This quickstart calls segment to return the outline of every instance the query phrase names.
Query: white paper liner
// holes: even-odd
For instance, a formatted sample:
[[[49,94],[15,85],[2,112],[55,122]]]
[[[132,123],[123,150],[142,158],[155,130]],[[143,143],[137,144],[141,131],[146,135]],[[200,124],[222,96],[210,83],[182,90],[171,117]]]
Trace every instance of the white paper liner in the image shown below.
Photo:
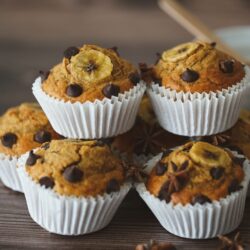
[[[105,98],[101,101],[97,99],[94,103],[88,101],[84,103],[76,102],[77,103],[65,102],[48,95],[41,89],[41,79],[39,76],[35,81],[32,88],[34,95],[42,107],[55,131],[66,137],[78,139],[94,139],[110,137],[124,133],[131,129],[135,121],[141,99],[145,91],[146,87],[143,83],[139,83],[129,91],[118,95],[118,97],[113,96],[111,99]]]
[[[185,136],[202,136],[216,134],[224,131],[232,127],[237,122],[242,102],[242,98],[246,92],[247,89],[250,82],[250,70],[246,65],[245,70],[246,74],[243,80],[237,84],[221,91],[206,93],[190,93],[178,92],[174,90],[170,90],[169,88],[161,87],[157,84],[152,84],[151,88],[146,89],[151,101],[152,105],[158,120],[161,126],[172,133]]]
[[[34,182],[25,170],[25,163],[27,158],[27,154],[18,160],[18,164],[19,166],[18,171],[20,175],[27,204],[29,213],[32,219],[44,229],[52,233],[63,235],[81,235],[91,233],[100,230],[109,224],[121,203],[130,189],[132,184],[126,182],[121,188],[119,192],[115,192],[101,196],[85,198],[79,198],[71,196],[62,196],[50,189],[48,189]]]
[[[18,158],[13,156],[8,156],[2,153],[0,153],[0,180],[2,180],[3,184],[14,191],[23,192],[20,177],[19,179],[19,175],[17,171],[17,164]]]
[[[243,217],[246,197],[250,175],[250,169],[249,162],[247,159],[244,163],[245,178],[242,183],[243,189],[233,193],[222,199],[201,205],[202,204],[197,204],[193,205],[189,204],[184,206],[180,204],[174,206],[171,202],[167,203],[151,194],[147,190],[144,183],[140,183],[135,187],[141,197],[146,203],[158,220],[161,225],[168,231],[175,235],[186,238],[195,239],[202,239],[213,238],[219,235],[223,235],[229,233],[238,227]],[[150,172],[152,168],[161,157],[159,155],[148,163],[146,173]],[[238,155],[236,156],[243,157],[242,155]]]

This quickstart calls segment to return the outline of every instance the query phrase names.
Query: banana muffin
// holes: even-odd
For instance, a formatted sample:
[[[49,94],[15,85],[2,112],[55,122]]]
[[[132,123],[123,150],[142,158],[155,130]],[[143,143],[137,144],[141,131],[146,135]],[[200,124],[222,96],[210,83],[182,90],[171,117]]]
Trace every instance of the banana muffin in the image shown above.
[[[120,57],[116,50],[112,49],[107,49],[94,45],[85,45],[80,48],[74,47],[70,47],[65,50],[62,62],[57,65],[48,72],[43,73],[43,81],[42,88],[48,95],[65,101],[76,102],[78,101],[82,103],[88,101],[92,102],[96,100],[101,100],[104,98],[110,98],[133,88],[140,80],[139,74],[134,66],[127,61]]]
[[[113,154],[108,146],[100,141],[86,141],[65,139],[67,140],[54,140],[43,145],[35,152],[31,151],[27,159],[25,168],[27,173],[33,180],[46,188],[52,188],[57,194],[68,196],[86,197],[90,196],[94,197],[106,193],[116,192],[120,190],[120,186],[124,183],[124,169],[121,161],[115,156]]]
[[[36,103],[24,103],[16,107],[13,107],[7,110],[0,118],[0,153],[10,156],[19,156],[25,153],[30,150],[38,147],[45,142],[47,142],[53,139],[58,139],[59,135],[54,131],[40,106]]]
[[[219,90],[225,89],[240,82],[245,75],[245,72],[243,64],[232,57],[215,48],[215,43],[210,44],[199,41],[184,43],[162,53],[160,59],[153,69],[154,77],[161,79],[161,85],[174,90],[194,93],[195,92],[208,92],[212,91],[215,92]]]
[[[150,193],[162,200],[176,204],[180,203],[182,205],[198,203],[203,204],[207,202],[210,203],[215,200],[218,200],[227,196],[228,195],[241,189],[241,183],[244,178],[244,171],[242,167],[244,159],[235,157],[228,151],[205,142],[191,142],[180,147],[168,155],[163,155],[162,159],[156,164],[149,177],[147,184],[147,188]]]

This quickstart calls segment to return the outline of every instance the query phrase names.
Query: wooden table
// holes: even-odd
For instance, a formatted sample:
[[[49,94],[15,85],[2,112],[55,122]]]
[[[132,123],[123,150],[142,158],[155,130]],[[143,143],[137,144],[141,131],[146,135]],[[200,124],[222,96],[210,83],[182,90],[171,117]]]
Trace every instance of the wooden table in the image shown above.
[[[32,101],[31,84],[40,69],[47,69],[59,61],[63,50],[70,45],[80,45],[84,43],[96,43],[107,47],[118,46],[122,55],[135,63],[146,61],[150,63],[155,62],[155,53],[164,49],[185,41],[191,40],[192,36],[185,31],[172,20],[159,10],[155,2],[151,0],[70,0],[45,0],[41,1],[31,0],[0,0],[0,112],[3,112],[6,108],[24,101]],[[172,235],[163,229],[135,191],[131,191],[122,204],[111,224],[102,231],[87,236],[73,237],[63,237],[51,234],[41,228],[29,217],[23,194],[16,193],[4,187],[0,181],[0,249],[103,249],[133,249],[136,244],[152,239],[172,242],[180,249],[215,249],[218,244],[218,240],[186,240]],[[207,1],[191,0],[181,0],[183,4],[211,27],[216,28],[235,25],[250,25],[249,9],[250,5],[248,0],[211,0]],[[244,239],[250,239],[250,199],[248,199],[244,219],[239,229]]]

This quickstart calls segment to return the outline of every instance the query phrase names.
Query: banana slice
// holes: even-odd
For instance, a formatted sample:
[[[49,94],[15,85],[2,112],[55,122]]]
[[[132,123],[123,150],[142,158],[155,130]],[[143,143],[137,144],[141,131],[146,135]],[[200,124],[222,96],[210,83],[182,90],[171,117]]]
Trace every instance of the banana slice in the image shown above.
[[[189,43],[187,43],[179,45],[171,49],[164,52],[163,51],[162,58],[163,60],[167,62],[176,62],[184,59],[190,55],[196,50],[200,47],[200,45],[199,43],[191,42]]]
[[[205,142],[197,142],[196,144],[195,142],[189,153],[190,157],[194,160],[193,161],[202,166],[216,167],[221,166],[231,166],[232,162],[232,161],[229,155],[222,149]]]
[[[93,82],[97,82],[102,80],[110,76],[112,72],[113,68],[113,65],[110,58],[101,52],[96,50],[90,49],[92,50],[84,50],[79,53],[75,56],[72,57],[71,60],[69,67],[72,76],[77,80],[81,82],[84,81],[89,83]]]

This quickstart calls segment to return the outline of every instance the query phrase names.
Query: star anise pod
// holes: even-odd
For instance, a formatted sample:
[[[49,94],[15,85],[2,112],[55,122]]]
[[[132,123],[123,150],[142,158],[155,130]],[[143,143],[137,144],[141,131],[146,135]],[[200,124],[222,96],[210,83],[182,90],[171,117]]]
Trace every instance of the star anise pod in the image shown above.
[[[124,162],[123,165],[125,173],[125,177],[126,179],[130,179],[130,178],[135,182],[144,182],[148,175],[144,172],[143,167],[143,166],[133,162]]]
[[[229,144],[231,137],[229,135],[225,134],[217,134],[215,135],[202,137],[202,140],[210,143],[216,146],[222,146],[228,144]]]
[[[164,136],[165,131],[161,128],[160,128],[158,124],[150,125],[144,122],[138,127],[138,129],[135,134],[135,138],[134,151],[137,154],[155,154],[161,152],[163,148],[164,144],[162,139]]]
[[[176,250],[175,246],[172,244],[167,242],[161,243],[157,243],[156,241],[152,240],[150,240],[150,242],[146,244],[140,244],[136,246],[135,250]]]
[[[222,244],[218,250],[243,250],[245,249],[242,243],[242,241],[240,237],[240,233],[239,232],[233,237],[235,238],[231,239],[225,236],[219,236],[217,237],[221,240]]]

